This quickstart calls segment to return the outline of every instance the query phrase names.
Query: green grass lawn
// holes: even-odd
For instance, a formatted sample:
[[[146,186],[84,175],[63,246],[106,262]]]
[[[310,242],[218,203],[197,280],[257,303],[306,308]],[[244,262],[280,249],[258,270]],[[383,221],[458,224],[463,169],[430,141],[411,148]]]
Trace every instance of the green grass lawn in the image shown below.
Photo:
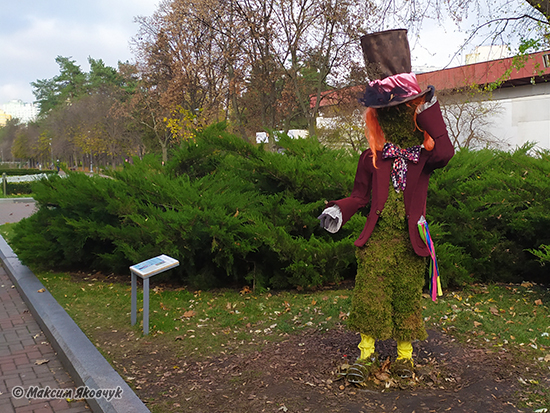
[[[164,288],[152,278],[150,296],[150,337],[163,336],[168,339],[182,339],[181,350],[187,354],[208,354],[220,352],[232,341],[263,339],[274,340],[278,337],[308,328],[330,329],[346,321],[351,303],[351,291],[338,289],[313,292],[283,292],[254,294],[247,288],[241,291],[228,290],[211,292],[189,290],[185,288]],[[541,360],[550,359],[550,315],[548,304],[550,297],[547,290],[529,283],[518,285],[475,285],[456,292],[449,292],[435,303],[424,297],[424,315],[427,328],[439,328],[462,341],[497,348],[504,347]],[[75,277],[65,273],[39,273],[38,277],[58,301],[86,332],[92,329],[134,329],[137,335],[142,334],[142,288],[138,282],[138,325],[130,327],[131,291],[129,282],[111,282],[103,276],[88,275]]]
[[[150,313],[149,332],[151,337],[162,337],[168,340],[181,340],[181,353],[204,355],[225,351],[232,342],[274,340],[287,334],[309,328],[330,329],[347,318],[351,301],[350,290],[328,290],[312,293],[285,292],[254,294],[246,288],[241,291],[228,290],[211,292],[189,290],[185,288],[163,288],[156,285],[153,277],[150,282]],[[94,275],[76,277],[63,273],[38,273],[38,277],[57,300],[85,332],[102,329],[135,330],[136,335],[142,335],[142,287],[138,282],[138,325],[130,327],[131,296],[130,275],[127,283],[105,281]]]
[[[100,274],[74,274],[51,272],[37,272],[38,278],[105,356],[110,359],[109,351],[105,351],[102,332],[118,332],[134,339],[134,346],[147,345],[168,345],[179,355],[200,357],[246,350],[242,343],[263,343],[282,340],[290,334],[300,333],[308,329],[329,330],[345,324],[351,305],[351,290],[335,288],[308,292],[289,291],[254,293],[247,288],[240,290],[195,291],[184,287],[174,287],[166,274],[153,277],[150,282],[150,335],[144,338],[142,331],[142,311],[138,315],[138,323],[133,327],[130,322],[131,300],[130,277],[110,277]],[[547,377],[550,364],[550,295],[547,288],[525,282],[521,284],[471,285],[460,291],[448,291],[434,303],[426,294],[423,300],[425,324],[428,329],[442,330],[461,342],[496,351],[504,349]],[[550,393],[542,381],[532,380],[523,384],[531,389],[523,400],[525,406],[532,409],[550,408]],[[0,226],[0,234],[9,240],[13,224]],[[142,286],[138,282],[138,310],[142,304]]]
[[[466,342],[474,341],[495,347],[506,347],[512,350],[517,350],[541,357],[547,357],[550,346],[550,314],[548,306],[550,299],[550,295],[547,289],[525,282],[520,285],[476,285],[467,287],[463,291],[451,292],[436,303],[428,302],[424,313],[427,326],[434,325]]]
[[[151,279],[150,311],[150,335],[144,338],[141,325],[142,313],[138,313],[138,322],[133,328],[130,324],[131,297],[130,280],[113,282],[101,275],[73,275],[62,273],[39,273],[38,276],[46,287],[109,360],[111,353],[102,349],[102,332],[117,332],[135,337],[135,346],[145,339],[147,345],[171,346],[178,356],[201,357],[247,350],[242,344],[256,342],[259,346],[270,341],[282,340],[289,334],[299,333],[308,329],[329,330],[346,321],[351,303],[351,289],[337,289],[312,292],[269,292],[255,295],[246,288],[241,291],[228,290],[209,292],[170,287],[164,288],[161,279]],[[550,365],[550,312],[548,306],[550,296],[545,288],[528,283],[520,285],[474,285],[459,291],[448,292],[434,303],[427,296],[423,299],[426,328],[443,330],[461,342],[498,351],[503,348],[534,369],[547,372]],[[524,406],[531,408],[550,406],[550,393],[542,381],[531,380],[524,385],[529,387],[523,397]],[[138,283],[138,310],[142,302],[142,288]]]

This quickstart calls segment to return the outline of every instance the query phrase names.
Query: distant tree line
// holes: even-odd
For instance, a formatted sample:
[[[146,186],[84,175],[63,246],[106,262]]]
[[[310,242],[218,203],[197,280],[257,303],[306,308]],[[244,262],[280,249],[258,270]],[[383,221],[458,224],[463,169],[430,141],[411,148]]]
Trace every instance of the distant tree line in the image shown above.
[[[88,58],[90,69],[86,73],[72,58],[58,56],[59,74],[51,79],[41,79],[31,84],[41,112],[36,122],[25,126],[14,119],[0,130],[0,148],[3,161],[17,161],[32,166],[55,166],[62,162],[70,168],[116,166],[135,156],[141,157],[147,153],[160,153],[165,164],[170,150],[189,138],[206,125],[226,120],[229,130],[249,142],[254,142],[256,132],[267,131],[272,148],[275,144],[272,130],[307,129],[312,137],[316,132],[316,122],[324,92],[365,83],[366,79],[359,38],[365,33],[399,26],[408,28],[413,45],[426,19],[434,17],[440,21],[448,15],[459,21],[484,4],[491,13],[477,24],[484,28],[490,20],[494,26],[493,39],[499,39],[503,32],[511,28],[525,34],[524,44],[548,45],[549,12],[548,0],[507,1],[495,8],[488,1],[394,0],[385,2],[366,0],[162,0],[153,16],[136,18],[140,28],[132,43],[136,63],[119,63],[117,68],[107,67],[101,59]],[[346,141],[358,151],[363,144],[360,132],[352,123],[357,114],[356,108],[343,109],[342,120],[326,139]],[[468,139],[477,137],[476,132],[465,131]]]

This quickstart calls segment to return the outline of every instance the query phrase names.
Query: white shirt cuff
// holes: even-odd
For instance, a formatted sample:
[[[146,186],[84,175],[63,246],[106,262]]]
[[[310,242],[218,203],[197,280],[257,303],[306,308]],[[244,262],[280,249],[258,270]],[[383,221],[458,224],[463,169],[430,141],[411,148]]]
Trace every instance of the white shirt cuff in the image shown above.
[[[416,110],[416,113],[419,114],[432,106],[437,102],[437,96],[436,98],[435,94],[429,102],[426,102],[418,106]]]
[[[328,215],[335,219],[335,220],[331,222],[327,228],[325,228],[328,232],[333,233],[334,233],[338,232],[342,225],[342,214],[340,209],[337,204],[327,208],[323,211],[323,213]]]

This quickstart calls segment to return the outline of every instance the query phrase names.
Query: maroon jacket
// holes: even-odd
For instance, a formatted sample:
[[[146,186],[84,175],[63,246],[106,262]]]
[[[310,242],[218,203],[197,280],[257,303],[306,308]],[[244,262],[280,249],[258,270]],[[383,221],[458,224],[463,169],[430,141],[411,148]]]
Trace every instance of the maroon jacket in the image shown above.
[[[431,152],[422,148],[418,164],[408,162],[407,181],[404,193],[404,201],[409,230],[410,239],[415,252],[420,256],[429,256],[428,248],[420,236],[417,223],[421,216],[426,214],[426,202],[428,185],[431,172],[435,169],[445,167],[455,153],[441,114],[439,102],[417,115],[417,122],[420,127],[428,132],[435,142],[435,147]],[[390,185],[390,175],[394,159],[382,159],[381,150],[377,154],[376,169],[373,165],[371,148],[361,154],[351,195],[343,199],[329,202],[327,206],[338,205],[341,211],[344,224],[356,213],[358,209],[367,205],[372,194],[370,210],[365,226],[359,237],[354,244],[359,247],[363,247],[371,235],[387,199]]]

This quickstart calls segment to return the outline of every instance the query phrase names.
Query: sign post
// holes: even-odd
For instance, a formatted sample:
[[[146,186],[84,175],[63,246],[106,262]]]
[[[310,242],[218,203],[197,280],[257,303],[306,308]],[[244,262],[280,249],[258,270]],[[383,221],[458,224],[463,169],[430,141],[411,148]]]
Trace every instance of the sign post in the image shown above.
[[[179,265],[180,262],[166,255],[160,255],[130,267],[131,275],[131,326],[135,325],[137,320],[137,276],[141,277],[143,281],[143,329],[144,335],[148,335],[149,331],[149,278],[155,275],[175,267]]]

